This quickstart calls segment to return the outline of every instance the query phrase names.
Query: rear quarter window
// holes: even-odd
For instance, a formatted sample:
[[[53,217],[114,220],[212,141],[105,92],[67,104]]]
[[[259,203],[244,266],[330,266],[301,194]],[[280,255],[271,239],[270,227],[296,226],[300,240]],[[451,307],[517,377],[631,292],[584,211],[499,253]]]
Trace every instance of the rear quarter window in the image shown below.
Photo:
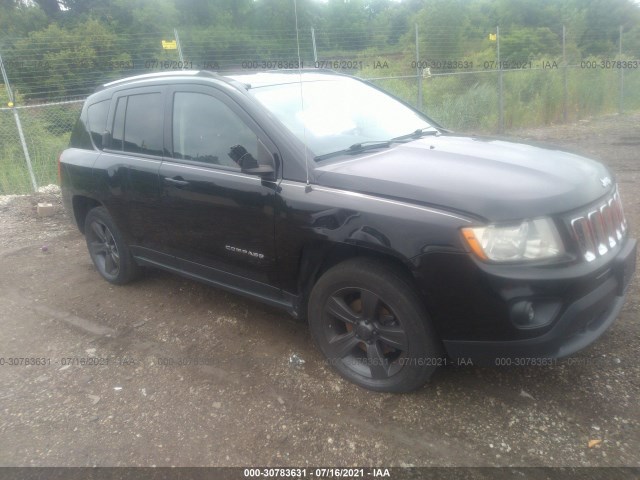
[[[73,128],[70,140],[69,147],[90,150],[94,149],[88,130],[87,121],[87,109],[83,108],[81,113]]]
[[[110,99],[93,104],[88,107],[88,119],[90,135],[96,147],[101,150],[104,148],[102,142],[102,136],[105,132],[107,127],[107,119],[110,103]]]

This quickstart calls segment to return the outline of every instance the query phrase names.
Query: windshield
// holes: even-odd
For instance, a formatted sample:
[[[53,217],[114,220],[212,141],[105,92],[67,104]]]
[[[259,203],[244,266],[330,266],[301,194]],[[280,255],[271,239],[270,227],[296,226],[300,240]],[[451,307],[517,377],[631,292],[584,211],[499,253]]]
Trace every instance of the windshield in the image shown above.
[[[334,152],[346,150],[355,145],[370,142],[383,142],[424,129],[433,128],[417,113],[393,98],[380,91],[354,79],[342,77],[338,79],[303,82],[301,92],[300,83],[293,83],[254,88],[250,92],[318,157]]]

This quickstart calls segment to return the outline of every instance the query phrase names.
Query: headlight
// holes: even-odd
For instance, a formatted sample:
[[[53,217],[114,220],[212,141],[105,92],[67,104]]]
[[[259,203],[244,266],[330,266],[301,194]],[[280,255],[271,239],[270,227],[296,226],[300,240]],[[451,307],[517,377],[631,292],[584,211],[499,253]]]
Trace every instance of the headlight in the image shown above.
[[[473,252],[481,259],[499,262],[537,260],[555,257],[564,253],[564,248],[557,230],[552,220],[548,218],[541,218],[532,220],[524,220],[520,224],[505,226],[490,225],[484,227],[466,228],[462,229],[463,236]]]

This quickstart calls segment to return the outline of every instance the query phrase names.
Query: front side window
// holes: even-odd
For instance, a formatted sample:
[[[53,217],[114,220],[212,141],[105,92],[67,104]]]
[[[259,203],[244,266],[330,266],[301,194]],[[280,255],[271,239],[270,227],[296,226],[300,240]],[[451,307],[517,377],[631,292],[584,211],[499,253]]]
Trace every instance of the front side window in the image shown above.
[[[258,158],[258,139],[254,132],[226,105],[221,101],[209,95],[195,92],[177,92],[174,96],[173,121],[173,154],[174,158],[201,162],[209,164],[233,167],[251,167],[250,162]]]

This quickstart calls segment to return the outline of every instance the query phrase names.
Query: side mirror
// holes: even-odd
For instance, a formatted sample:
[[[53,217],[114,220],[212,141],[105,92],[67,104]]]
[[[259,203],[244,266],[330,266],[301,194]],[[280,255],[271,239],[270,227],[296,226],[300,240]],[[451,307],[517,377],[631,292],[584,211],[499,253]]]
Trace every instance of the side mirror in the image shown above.
[[[259,151],[258,155],[262,159],[260,163],[241,145],[236,145],[230,148],[229,157],[231,158],[240,166],[242,174],[243,173],[265,177],[272,176],[275,172],[275,163],[272,155],[270,155],[266,149]]]
[[[241,172],[243,173],[255,175],[264,176],[272,175],[275,171],[272,165],[260,165],[256,167],[246,168],[241,168]]]

